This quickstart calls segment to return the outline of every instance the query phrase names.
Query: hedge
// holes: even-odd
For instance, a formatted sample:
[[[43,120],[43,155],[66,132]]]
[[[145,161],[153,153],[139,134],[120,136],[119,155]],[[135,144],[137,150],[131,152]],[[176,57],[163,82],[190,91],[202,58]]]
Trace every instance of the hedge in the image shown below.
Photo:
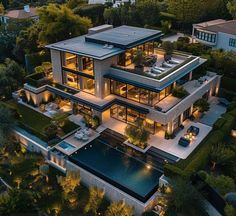
[[[235,109],[223,115],[222,116],[214,125],[213,129],[204,139],[198,146],[189,156],[188,158],[184,160],[180,160],[180,161],[174,164],[166,164],[164,167],[164,174],[169,177],[171,178],[178,176],[182,176],[189,177],[195,172],[202,169],[206,166],[209,161],[210,153],[213,145],[219,142],[222,142],[229,134],[235,122],[236,116],[236,107]]]

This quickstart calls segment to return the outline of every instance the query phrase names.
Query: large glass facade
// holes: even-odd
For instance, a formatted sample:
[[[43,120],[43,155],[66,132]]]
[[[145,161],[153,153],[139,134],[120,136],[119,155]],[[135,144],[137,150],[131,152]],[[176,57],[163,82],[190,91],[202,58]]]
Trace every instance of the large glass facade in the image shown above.
[[[126,52],[119,55],[118,64],[118,65],[126,67],[127,66],[131,65],[133,62],[133,58],[137,51],[137,50],[141,50],[142,51],[147,55],[152,55],[154,52],[154,42],[152,41],[153,42],[148,42],[144,44],[138,46],[131,49],[126,50]]]
[[[78,55],[66,52],[65,52],[63,53],[62,54],[62,65],[64,69],[68,69],[82,73],[83,73],[94,76],[94,68],[93,59],[89,57],[79,56]]]
[[[111,117],[126,123],[129,124],[136,125],[134,124],[137,118],[139,118],[143,119],[143,122],[146,128],[150,133],[154,134],[156,130],[156,122],[152,120],[146,118],[145,114],[143,114],[131,108],[116,104],[111,107],[110,112]]]
[[[121,82],[114,80],[111,79],[110,82],[110,90],[112,94],[115,94],[129,99],[146,105],[153,106],[161,100],[168,96],[172,91],[172,86],[173,85],[169,86],[160,92],[155,92],[132,85]]]
[[[64,84],[70,87],[77,89],[79,89],[86,92],[91,94],[95,94],[95,82],[93,78],[86,77],[81,75],[76,72],[72,72],[64,70],[63,71],[63,84]]]

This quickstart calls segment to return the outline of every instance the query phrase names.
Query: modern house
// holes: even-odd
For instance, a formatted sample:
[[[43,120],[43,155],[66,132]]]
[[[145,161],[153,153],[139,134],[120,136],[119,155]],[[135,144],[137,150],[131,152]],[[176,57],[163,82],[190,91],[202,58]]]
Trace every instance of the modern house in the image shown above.
[[[196,41],[210,47],[218,49],[223,49],[229,51],[236,51],[236,20],[232,20],[226,21],[227,20],[217,19],[219,20],[214,20],[206,22],[195,24],[193,25],[192,36]]]
[[[31,76],[24,85],[26,100],[25,104],[29,107],[33,104],[32,109],[40,111],[40,106],[49,103],[51,109],[47,111],[47,115],[58,112],[52,108],[55,104],[51,103],[54,97],[58,97],[65,102],[62,107],[63,112],[69,111],[70,119],[77,123],[83,118],[91,118],[95,116],[100,119],[100,125],[94,132],[82,130],[88,137],[83,140],[81,133],[71,134],[53,148],[43,147],[44,155],[48,155],[48,161],[63,171],[70,169],[79,169],[82,181],[89,185],[95,185],[105,190],[107,196],[114,200],[124,200],[135,208],[135,213],[138,215],[145,210],[149,209],[155,202],[158,186],[161,181],[162,169],[160,163],[172,162],[182,158],[186,158],[208,133],[212,127],[192,122],[187,119],[197,110],[194,104],[200,97],[208,98],[218,93],[220,82],[220,76],[212,72],[200,73],[196,71],[206,60],[196,56],[176,51],[170,56],[166,56],[164,51],[155,45],[163,33],[156,30],[125,26],[114,28],[110,25],[103,25],[89,29],[88,34],[45,46],[51,51],[52,72],[43,77],[39,74]],[[124,132],[127,125],[134,125],[138,118],[142,119],[145,127],[151,134],[151,138],[146,149],[139,149],[126,143]],[[184,135],[188,127],[193,125],[201,127],[199,135],[192,140],[192,144],[187,147],[179,146],[177,139]],[[40,150],[40,143],[36,144],[27,134],[20,131],[18,134],[23,142],[27,139]],[[176,89],[181,89],[185,92],[182,96],[175,95]],[[174,135],[174,140],[166,140],[165,135]],[[127,146],[133,150],[127,150]],[[65,104],[70,104],[65,108]]]
[[[4,24],[6,24],[11,20],[18,20],[27,19],[31,19],[38,20],[37,9],[33,7],[28,6],[30,5],[25,5],[23,9],[19,9],[7,11],[6,13],[0,16],[0,22]]]

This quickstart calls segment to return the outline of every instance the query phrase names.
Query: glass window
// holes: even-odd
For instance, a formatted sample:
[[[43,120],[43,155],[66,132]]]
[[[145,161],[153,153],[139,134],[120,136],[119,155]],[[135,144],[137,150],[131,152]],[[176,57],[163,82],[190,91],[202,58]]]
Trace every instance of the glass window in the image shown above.
[[[94,79],[89,78],[85,77],[83,77],[81,76],[83,80],[83,91],[84,91],[91,94],[95,94],[95,83]]]
[[[140,89],[139,88],[132,85],[129,85],[128,83],[127,88],[127,98],[135,101],[139,102],[139,93]]]
[[[128,108],[127,109],[127,122],[131,124],[135,124],[134,123],[139,116],[139,112],[135,111],[135,110]]]
[[[151,133],[155,133],[155,122],[154,121],[149,119],[145,119],[144,123],[147,130]]]
[[[160,93],[160,99],[161,101],[164,97],[165,99],[165,89],[163,89]]]
[[[77,55],[70,53],[64,52],[64,57],[63,66],[70,69],[75,70],[77,70],[78,66],[78,64]]]
[[[63,71],[64,75],[64,84],[69,86],[73,88],[80,89],[80,85],[79,76],[77,74],[66,71]]]
[[[236,47],[236,39],[230,38],[229,41],[229,46],[234,47]]]
[[[154,92],[150,92],[150,97],[151,105],[154,106],[158,101],[159,103],[159,93]]]
[[[146,104],[147,105],[151,105],[150,102],[149,97],[150,99],[150,96],[149,91],[144,89],[140,89],[140,103]]]
[[[93,67],[94,67],[93,63],[93,59],[89,57],[82,57],[82,66],[83,64],[82,68],[82,72],[83,72],[90,75],[94,75],[94,71]]]
[[[127,95],[127,85],[124,83],[118,81],[112,80],[111,81],[111,93],[122,96],[122,97],[126,97]]]

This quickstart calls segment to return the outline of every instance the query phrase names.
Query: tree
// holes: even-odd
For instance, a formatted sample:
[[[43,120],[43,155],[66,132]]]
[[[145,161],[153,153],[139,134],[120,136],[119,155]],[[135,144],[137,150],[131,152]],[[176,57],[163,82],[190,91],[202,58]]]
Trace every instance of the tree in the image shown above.
[[[104,13],[103,12],[104,19],[107,24],[115,25],[117,20],[119,20],[119,16],[118,9],[116,8],[110,7],[112,8],[105,8]]]
[[[63,188],[64,193],[67,194],[71,192],[74,192],[75,188],[79,186],[80,184],[80,173],[76,171],[67,171],[67,173],[65,177],[63,176],[57,176],[57,180],[59,185]]]
[[[91,212],[93,215],[97,215],[97,212],[101,204],[104,197],[105,192],[103,191],[105,190],[101,190],[96,187],[93,186],[89,188],[89,197],[88,202],[85,207],[85,213]]]
[[[213,145],[212,148],[212,150],[210,154],[210,159],[212,163],[212,169],[214,170],[217,164],[218,165],[224,165],[232,159],[235,155],[235,153],[231,150],[230,149],[223,146],[222,144],[218,143],[217,145]]]
[[[233,19],[236,19],[236,0],[232,0],[227,3],[227,8]]]
[[[133,58],[133,62],[135,65],[135,67],[143,67],[144,62],[145,60],[145,56],[143,51],[139,50],[138,50],[134,56]]]
[[[171,188],[171,192],[168,195],[169,204],[169,208],[173,208],[176,214],[177,215],[181,215],[185,216],[192,215],[190,216],[206,215],[203,199],[196,189],[192,186],[190,182],[180,178],[175,180],[174,180]]]
[[[14,128],[16,125],[16,121],[14,117],[13,112],[7,108],[2,106],[0,106],[0,145],[5,145],[3,144],[9,143],[7,142],[11,139],[8,139],[12,136],[12,132]]]
[[[0,4],[0,15],[3,15],[5,11],[4,5],[1,3]]]
[[[44,165],[40,165],[39,170],[41,174],[42,175],[46,177],[46,182],[48,182],[49,167],[49,165],[47,164],[42,164]]]
[[[25,29],[31,25],[32,21],[25,19],[23,20],[13,20],[7,25],[0,25],[0,61],[4,61],[5,59],[6,58],[13,57],[13,51],[15,47],[16,43],[16,38],[19,34],[21,30]]]
[[[83,5],[87,4],[87,1],[85,0],[67,0],[66,2],[66,6],[71,9],[74,9]]]
[[[105,214],[107,216],[122,216],[120,215],[129,216],[133,216],[133,208],[131,206],[127,205],[126,205],[124,201],[121,201],[117,202],[113,202],[108,208]]]
[[[135,145],[136,145],[141,148],[145,148],[150,137],[150,133],[146,130],[143,120],[144,119],[138,118],[137,118],[133,125],[127,125],[127,127],[125,129],[125,134],[128,138],[129,142]]]
[[[43,46],[40,43],[38,38],[40,33],[42,30],[42,26],[37,22],[35,23],[26,29],[21,30],[19,34],[16,39],[16,46],[14,50],[14,54],[19,61],[23,62],[24,60],[25,54],[30,54],[38,52],[41,50]]]
[[[35,204],[36,197],[31,191],[27,190],[18,190],[14,189],[9,191],[7,195],[0,196],[0,215],[11,215],[21,213],[30,213],[34,215],[37,215],[37,212]]]
[[[50,4],[47,6],[43,7],[38,10],[39,16],[39,22],[42,26],[43,32],[42,30],[39,34],[39,41],[43,44],[53,43],[59,41],[66,39],[71,38],[82,35],[86,33],[87,33],[89,27],[91,27],[91,22],[88,18],[82,17],[79,16],[74,14],[73,11],[64,5],[60,5]]]
[[[221,195],[225,195],[225,194],[235,190],[235,186],[234,181],[233,179],[227,176],[222,175],[218,176],[209,175],[206,180],[207,183],[218,191]]]
[[[226,216],[235,216],[236,215],[236,211],[234,207],[232,205],[226,204],[224,211]]]
[[[207,112],[210,108],[210,106],[207,100],[203,98],[199,99],[194,103],[195,108],[196,106],[198,110],[198,111],[202,113],[205,112]]]

